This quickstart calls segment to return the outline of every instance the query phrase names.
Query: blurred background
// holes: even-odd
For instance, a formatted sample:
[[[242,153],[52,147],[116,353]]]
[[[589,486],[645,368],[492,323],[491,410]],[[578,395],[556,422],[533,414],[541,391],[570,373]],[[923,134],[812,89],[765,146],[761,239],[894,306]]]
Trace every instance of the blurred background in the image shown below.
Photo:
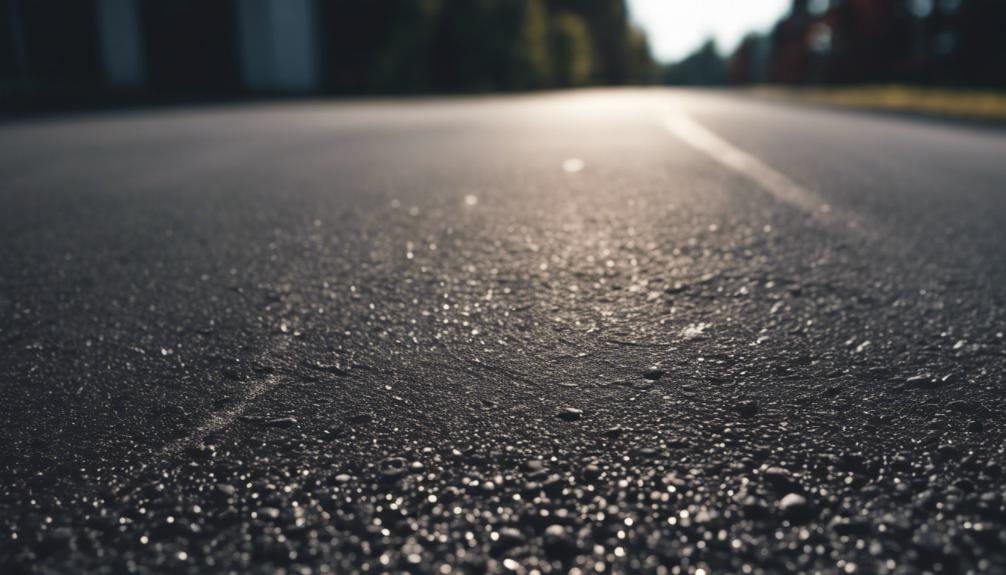
[[[0,97],[5,110],[171,100],[229,99],[253,96],[461,93],[547,89],[595,85],[656,84],[695,85],[846,85],[892,83],[927,86],[998,88],[1006,87],[1006,0],[459,0],[0,0]]]
[[[644,33],[631,24],[624,0],[12,0],[2,0],[5,21],[0,34],[0,78],[4,100],[10,103],[50,103],[137,97],[229,97],[252,94],[397,94],[494,91],[651,82],[657,76]]]
[[[1006,83],[1006,33],[1006,2],[999,0],[793,0],[785,14],[766,32],[749,32],[737,46],[718,47],[711,41],[679,63],[668,68],[666,80],[678,83],[703,84],[717,83],[748,84],[755,83],[810,84],[906,83],[928,85],[1003,87]]]

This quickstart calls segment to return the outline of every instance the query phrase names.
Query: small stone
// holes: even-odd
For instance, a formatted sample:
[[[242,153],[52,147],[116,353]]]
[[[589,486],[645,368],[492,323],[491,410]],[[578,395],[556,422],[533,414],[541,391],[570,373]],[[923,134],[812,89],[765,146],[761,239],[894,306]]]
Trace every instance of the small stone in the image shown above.
[[[539,459],[530,459],[524,463],[524,469],[529,472],[533,473],[537,473],[547,469],[547,468],[543,460]]]
[[[666,372],[658,366],[654,365],[649,368],[643,372],[643,377],[648,380],[655,381],[661,378]]]
[[[510,527],[506,527],[501,529],[497,532],[498,536],[493,546],[495,552],[501,553],[513,548],[521,546],[526,543],[526,539],[522,533],[517,529]]]
[[[542,488],[540,483],[536,481],[528,481],[523,484],[522,488],[522,492],[524,496],[531,497],[535,496],[540,493]]]
[[[349,374],[349,372],[341,366],[337,364],[326,363],[318,361],[313,364],[314,369],[340,376],[344,376]]]
[[[280,510],[274,507],[262,507],[257,510],[257,515],[260,517],[276,520],[280,517]]]
[[[795,522],[804,522],[813,518],[816,513],[814,509],[805,497],[796,493],[789,493],[778,502],[777,506],[783,518]]]
[[[642,447],[634,451],[634,454],[642,458],[649,459],[654,457],[659,454],[658,450],[652,447]]]
[[[595,480],[601,476],[602,472],[601,468],[593,464],[589,464],[583,468],[582,473],[583,478],[588,481],[591,481]]]
[[[665,438],[664,443],[666,447],[674,449],[689,447],[689,443],[687,439],[680,437],[674,436],[670,436]]]
[[[558,412],[557,417],[565,421],[575,421],[581,419],[583,415],[583,411],[579,409],[575,408],[568,407],[564,408]]]
[[[400,457],[390,457],[379,462],[379,468],[382,479],[390,481],[397,480],[408,473],[407,463],[405,459]]]
[[[959,460],[961,454],[959,449],[953,445],[945,444],[938,447],[933,457],[935,463],[938,465],[949,462]]]
[[[838,535],[853,535],[864,536],[869,534],[872,528],[869,522],[861,519],[836,516],[830,521],[830,526]]]
[[[675,283],[665,288],[665,292],[669,294],[679,294],[683,292],[687,289],[687,285],[680,281],[676,281]]]
[[[967,425],[966,430],[970,433],[982,433],[984,430],[984,426],[982,422],[978,420],[971,420]]]
[[[740,401],[735,407],[736,410],[739,415],[744,418],[749,418],[753,417],[758,413],[759,409],[758,403],[754,400]]]
[[[561,525],[553,524],[546,528],[543,540],[543,547],[546,553],[550,558],[562,560],[574,557],[579,553],[579,549],[572,537],[569,534],[567,528]]]
[[[792,492],[800,487],[799,482],[785,469],[778,467],[769,467],[762,472],[762,476],[769,485],[778,491],[785,492]]]
[[[234,486],[227,484],[221,484],[216,484],[216,489],[218,493],[226,497],[233,497],[236,493],[236,489]]]
[[[969,479],[965,478],[962,478],[953,483],[955,487],[966,493],[973,493],[976,489],[975,483]]]
[[[545,531],[545,537],[563,537],[567,535],[567,531],[565,527],[561,525],[556,524],[552,524],[547,527]]]

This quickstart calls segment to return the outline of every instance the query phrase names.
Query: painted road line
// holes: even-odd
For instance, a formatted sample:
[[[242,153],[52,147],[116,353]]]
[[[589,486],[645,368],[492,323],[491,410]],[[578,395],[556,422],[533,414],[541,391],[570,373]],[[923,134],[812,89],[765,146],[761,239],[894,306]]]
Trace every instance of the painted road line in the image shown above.
[[[759,159],[736,147],[703,126],[683,112],[675,112],[668,115],[664,120],[665,127],[675,136],[695,149],[703,152],[722,165],[753,181],[779,200],[811,214],[828,214],[832,209],[818,195],[802,187]]]

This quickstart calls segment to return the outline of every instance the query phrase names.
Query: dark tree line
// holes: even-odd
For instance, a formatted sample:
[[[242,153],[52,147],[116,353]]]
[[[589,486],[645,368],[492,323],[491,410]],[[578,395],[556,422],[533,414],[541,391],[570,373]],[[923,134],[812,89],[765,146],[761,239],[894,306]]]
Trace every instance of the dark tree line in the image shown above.
[[[664,79],[666,83],[677,85],[720,85],[725,83],[727,79],[727,68],[725,59],[721,56],[714,41],[708,40],[697,50],[679,62],[667,66],[664,72]]]
[[[318,72],[315,93],[337,94],[468,92],[637,83],[655,80],[655,69],[644,34],[630,25],[625,0],[317,0],[311,4]],[[0,0],[0,101],[38,101],[50,98],[74,101],[90,97],[99,98],[109,92],[100,52],[101,32],[97,19],[98,0]],[[143,59],[143,94],[155,96],[233,96],[251,91],[241,75],[242,56],[238,27],[240,0],[137,0],[140,35],[139,57]]]
[[[1006,88],[1006,0],[794,0],[790,12],[766,35],[753,34],[746,37],[728,58],[719,56],[712,45],[707,45],[686,60],[667,69],[665,79],[672,83],[756,83],[809,84],[905,83]]]
[[[338,93],[517,90],[597,84],[612,85],[650,81],[654,78],[654,67],[645,36],[629,24],[625,0],[386,0],[382,1],[334,0],[324,4],[323,26],[329,30],[324,51],[330,90]]]

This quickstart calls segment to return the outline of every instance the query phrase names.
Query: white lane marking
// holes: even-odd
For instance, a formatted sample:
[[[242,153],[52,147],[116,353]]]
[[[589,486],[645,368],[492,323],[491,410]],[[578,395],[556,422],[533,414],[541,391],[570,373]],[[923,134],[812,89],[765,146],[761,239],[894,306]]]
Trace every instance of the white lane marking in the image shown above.
[[[703,152],[719,163],[748,178],[780,200],[812,214],[822,214],[830,212],[831,208],[816,194],[800,186],[781,173],[749,154],[731,144],[703,126],[683,112],[674,112],[665,118],[665,125],[671,133],[695,149]]]

